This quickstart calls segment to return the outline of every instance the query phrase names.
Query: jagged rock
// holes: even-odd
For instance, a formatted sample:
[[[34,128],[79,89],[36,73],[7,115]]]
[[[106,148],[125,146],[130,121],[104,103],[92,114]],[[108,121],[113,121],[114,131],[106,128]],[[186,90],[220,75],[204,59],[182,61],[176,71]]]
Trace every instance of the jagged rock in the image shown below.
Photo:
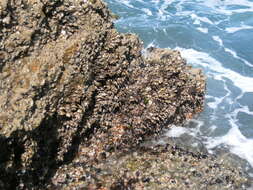
[[[205,88],[205,80],[200,70],[188,67],[177,51],[150,48],[143,56],[142,51],[142,44],[138,37],[132,34],[120,34],[113,27],[113,16],[101,0],[78,0],[74,1],[66,0],[41,1],[37,0],[7,0],[0,2],[0,129],[0,145],[1,149],[0,166],[0,189],[43,189],[50,186],[53,176],[57,176],[63,167],[78,160],[84,164],[100,163],[104,159],[118,152],[128,151],[137,146],[146,139],[159,133],[165,127],[183,122],[202,110]],[[85,171],[90,171],[88,166]]]
[[[133,189],[140,190],[144,189],[151,190],[169,189],[182,190],[190,189],[203,190],[230,190],[247,189],[246,184],[250,185],[250,182],[245,174],[243,174],[241,167],[233,161],[231,162],[226,155],[217,158],[217,157],[196,152],[188,151],[178,146],[171,142],[161,146],[145,147],[139,148],[134,151],[123,154],[117,154],[104,161],[105,162],[90,165],[79,161],[75,161],[67,165],[61,166],[61,167],[53,178],[50,188],[57,189],[57,188],[67,190],[76,188],[77,189],[89,189],[118,190]],[[245,183],[245,187],[241,185]]]

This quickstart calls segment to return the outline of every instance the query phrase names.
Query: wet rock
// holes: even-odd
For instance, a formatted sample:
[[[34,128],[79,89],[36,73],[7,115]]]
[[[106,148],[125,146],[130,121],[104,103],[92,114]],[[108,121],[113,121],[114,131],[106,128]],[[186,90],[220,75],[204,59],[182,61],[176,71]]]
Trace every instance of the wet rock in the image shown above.
[[[164,144],[166,145],[142,148],[125,154],[117,154],[108,159],[104,162],[91,165],[88,172],[84,163],[78,162],[63,166],[57,172],[53,179],[51,187],[59,187],[62,189],[71,189],[75,187],[80,190],[82,186],[97,189],[155,189],[174,189],[178,190],[193,189],[204,190],[208,189],[217,190],[239,190],[246,189],[250,186],[250,181],[239,165],[223,156],[219,157],[198,152],[192,152],[182,147],[169,144]],[[67,170],[69,175],[67,180],[65,175]]]

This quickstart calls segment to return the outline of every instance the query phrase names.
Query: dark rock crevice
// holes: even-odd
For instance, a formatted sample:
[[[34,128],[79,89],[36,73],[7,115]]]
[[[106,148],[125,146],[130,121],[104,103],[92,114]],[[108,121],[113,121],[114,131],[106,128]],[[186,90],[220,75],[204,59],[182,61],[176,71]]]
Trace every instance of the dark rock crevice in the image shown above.
[[[48,182],[52,175],[56,169],[58,164],[56,158],[57,151],[59,144],[56,134],[57,124],[60,125],[54,115],[52,118],[46,118],[37,129],[31,132],[26,132],[22,130],[13,132],[9,138],[3,138],[2,142],[9,144],[2,147],[7,149],[5,153],[1,156],[6,159],[4,163],[11,162],[11,166],[6,168],[1,167],[2,181],[5,185],[0,186],[3,189],[31,189],[34,187],[42,185]],[[37,144],[36,148],[33,154],[29,155],[31,161],[25,165],[23,160],[22,155],[26,152],[27,144]]]

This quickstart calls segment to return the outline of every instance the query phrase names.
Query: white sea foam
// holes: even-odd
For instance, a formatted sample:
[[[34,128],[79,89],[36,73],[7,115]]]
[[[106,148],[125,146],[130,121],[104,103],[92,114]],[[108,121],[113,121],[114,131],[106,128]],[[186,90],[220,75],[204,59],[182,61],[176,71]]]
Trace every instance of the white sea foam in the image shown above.
[[[130,8],[134,8],[134,7],[130,2],[129,0],[121,0],[121,2],[125,5]]]
[[[207,104],[210,108],[215,109],[219,106],[220,102],[221,104],[224,99],[225,98],[222,98],[212,97],[214,98],[214,101],[210,102],[207,103]]]
[[[183,134],[187,133],[188,131],[188,129],[184,127],[179,127],[173,126],[175,127],[171,127],[171,128],[166,134],[166,136],[171,137],[179,137]]]
[[[152,14],[153,16],[152,11],[150,11],[150,10],[146,8],[142,8],[142,11],[148,15],[148,16],[152,16]]]
[[[248,161],[253,168],[253,139],[248,139],[243,135],[242,134],[234,122],[231,119],[230,123],[232,127],[226,135],[219,137],[212,138],[210,137],[207,142],[205,142],[206,145],[208,149],[212,149],[221,145],[228,147],[232,153],[233,153]]]
[[[212,132],[216,130],[217,128],[217,126],[213,125],[211,126],[210,127],[210,132]]]
[[[241,61],[247,65],[251,67],[253,67],[253,64],[252,64],[246,60],[238,56],[236,52],[228,48],[224,48],[225,51],[229,53],[235,58]]]
[[[229,27],[224,30],[229,33],[234,33],[238,31],[244,30],[248,30],[253,29],[253,26],[243,25],[239,27]]]
[[[250,111],[248,106],[241,106],[240,104],[240,108],[235,109],[231,114],[232,117],[233,115],[233,118],[237,118],[239,113],[245,113],[245,114],[253,116],[253,111]]]
[[[223,42],[219,36],[212,36],[213,40],[217,41],[221,47],[222,45],[223,47]]]
[[[167,131],[165,135],[169,137],[179,137],[184,134],[187,133],[188,135],[195,136],[199,135],[201,133],[200,130],[201,126],[203,126],[204,122],[199,120],[193,119],[189,121],[185,124],[188,125],[189,125],[190,122],[195,124],[195,127],[193,128],[189,128],[178,126],[173,126]]]
[[[232,153],[233,153],[248,161],[253,168],[253,139],[249,139],[244,136],[239,129],[237,117],[239,112],[243,112],[253,116],[253,112],[249,110],[248,106],[239,106],[239,108],[236,108],[224,115],[224,117],[228,121],[231,128],[228,133],[223,136],[219,137],[208,137],[205,143],[208,149],[212,149],[218,146],[222,145],[228,147]],[[227,78],[231,80],[242,92],[239,96],[241,97],[244,92],[253,92],[253,78],[243,76],[238,73],[227,68],[224,68],[221,63],[206,53],[197,51],[193,49],[175,48],[180,50],[182,55],[188,62],[201,67],[207,68],[208,72],[212,72],[221,77],[217,77],[221,80]],[[228,105],[234,105],[236,100],[230,99],[231,92],[225,84],[224,89],[229,93],[222,98],[207,96],[215,100],[206,104],[213,109],[220,108],[219,104],[225,100]],[[212,130],[219,126],[212,125]]]
[[[238,56],[236,52],[235,51],[228,48],[225,48],[222,40],[219,36],[212,36],[213,40],[217,42],[218,42],[221,47],[224,47],[224,50],[228,53],[229,53],[235,58],[241,61],[247,65],[251,67],[253,67],[253,64],[252,64],[246,60]]]
[[[253,2],[248,0],[223,0],[225,1],[217,0],[202,0],[198,3],[202,2],[202,4],[208,7],[213,9],[216,12],[220,14],[230,15],[238,13],[252,12],[253,8]],[[238,6],[238,8],[236,9],[232,9],[228,8],[231,6]],[[240,7],[245,6],[242,8]]]
[[[201,25],[200,20],[197,20],[195,19],[193,23],[195,25],[200,25],[200,23]]]
[[[252,12],[253,10],[253,2],[249,0],[223,0],[225,1],[217,0],[200,0],[196,3],[203,6],[208,7],[215,13],[221,14],[230,15],[238,13]],[[150,3],[155,4],[153,5],[157,7],[159,6],[162,10],[162,12],[165,12],[165,8],[167,8],[171,3],[175,2],[176,4],[175,6],[177,10],[177,12],[185,12],[183,8],[184,7],[186,3],[185,2],[189,3],[191,1],[183,0],[162,0],[164,1],[158,0],[151,0]],[[124,0],[120,1],[127,6],[133,8],[135,7],[131,4],[136,0]],[[209,24],[211,23],[209,19],[203,18],[203,22],[208,22]],[[229,7],[232,6],[238,6],[238,8],[230,9]],[[148,3],[146,2],[141,0],[137,0],[138,1],[144,4]],[[197,2],[193,2],[191,3],[195,3]]]
[[[208,54],[204,52],[200,52],[196,50],[192,49],[177,48],[175,49],[180,50],[180,51],[183,57],[190,63],[194,65],[201,66],[207,68],[208,72],[215,72],[216,78],[222,80],[222,78],[226,78],[230,80],[234,83],[234,85],[241,89],[242,92],[253,92],[253,78],[244,76],[239,73],[238,73],[227,68],[224,68],[221,63],[212,57]]]
[[[214,24],[211,20],[206,17],[201,17],[196,15],[196,14],[192,14],[190,15],[192,19],[198,22],[199,21],[204,22],[202,23],[206,23],[212,25]]]
[[[208,31],[208,28],[197,27],[199,28],[196,29],[203,33],[206,33],[207,35]]]

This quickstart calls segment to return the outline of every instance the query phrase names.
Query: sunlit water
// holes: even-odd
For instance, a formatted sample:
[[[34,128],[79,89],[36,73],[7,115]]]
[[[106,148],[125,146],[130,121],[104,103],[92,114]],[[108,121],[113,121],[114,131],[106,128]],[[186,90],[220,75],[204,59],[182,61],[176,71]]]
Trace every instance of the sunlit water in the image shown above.
[[[164,48],[170,48],[179,50],[188,63],[196,67],[202,68],[207,78],[207,91],[205,108],[203,113],[195,120],[191,121],[190,125],[195,125],[195,129],[190,129],[192,134],[202,139],[206,146],[210,151],[215,148],[221,146],[227,147],[230,151],[245,159],[253,166],[253,0],[105,0],[113,12],[121,17],[115,24],[117,28],[120,32],[132,32],[137,34],[144,42],[145,47],[154,46]],[[172,133],[183,133],[181,128],[174,128]]]

